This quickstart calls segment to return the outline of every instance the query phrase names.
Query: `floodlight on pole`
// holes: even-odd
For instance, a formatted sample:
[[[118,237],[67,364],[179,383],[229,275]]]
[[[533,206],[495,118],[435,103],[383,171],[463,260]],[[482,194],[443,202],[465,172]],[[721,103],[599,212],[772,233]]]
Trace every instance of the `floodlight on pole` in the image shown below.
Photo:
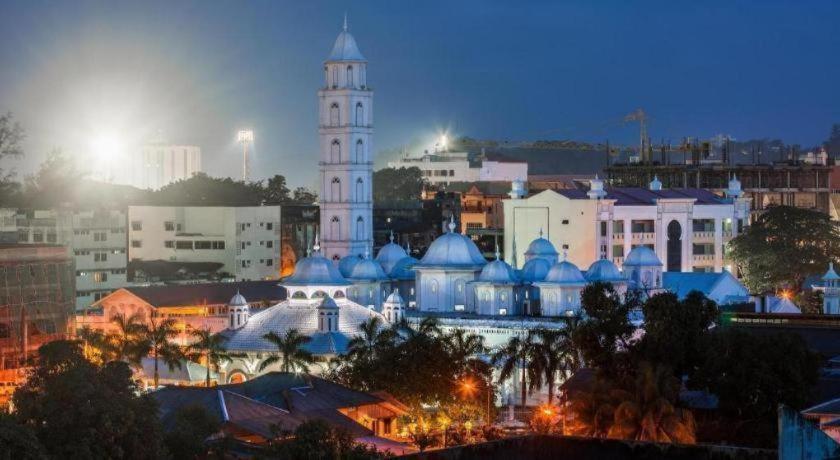
[[[253,143],[254,139],[254,134],[252,130],[239,130],[237,138],[238,142],[242,144],[243,150],[243,181],[247,183],[249,176],[249,172],[248,149],[249,145]]]

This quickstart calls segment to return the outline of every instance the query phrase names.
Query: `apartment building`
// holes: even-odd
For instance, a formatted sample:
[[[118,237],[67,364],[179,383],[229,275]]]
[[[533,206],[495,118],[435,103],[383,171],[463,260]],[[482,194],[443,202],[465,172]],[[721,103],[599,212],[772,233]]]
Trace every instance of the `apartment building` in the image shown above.
[[[81,309],[100,299],[116,289],[126,286],[127,260],[126,217],[125,212],[117,210],[28,210],[3,207],[0,211],[0,242],[36,245],[50,244],[66,246],[70,252],[75,266],[75,284],[76,308]]]
[[[279,278],[281,267],[281,206],[223,207],[193,207],[129,206],[128,213],[129,266],[134,281],[160,281],[213,279],[258,280]]]
[[[416,167],[422,171],[424,179],[431,185],[446,185],[457,182],[500,181],[528,180],[528,163],[523,161],[517,161],[498,155],[476,155],[465,152],[438,151],[434,153],[425,153],[418,157],[403,157],[387,164],[391,168]]]
[[[620,268],[625,256],[636,246],[649,246],[663,262],[665,271],[680,272],[719,272],[725,269],[732,270],[726,259],[726,244],[740,233],[749,221],[750,199],[741,197],[740,185],[736,179],[730,183],[726,198],[722,198],[705,189],[665,189],[655,180],[646,188],[604,188],[603,180],[593,179],[589,190],[572,189],[546,190],[530,197],[516,196],[504,201],[505,259],[519,269],[525,263],[524,253],[528,243],[540,235],[548,239],[576,265],[586,266],[601,258],[612,260]]]
[[[140,155],[134,159],[129,184],[139,188],[156,190],[173,182],[187,179],[202,171],[201,160],[201,148],[193,145],[183,145],[160,143],[151,143],[142,146]]]

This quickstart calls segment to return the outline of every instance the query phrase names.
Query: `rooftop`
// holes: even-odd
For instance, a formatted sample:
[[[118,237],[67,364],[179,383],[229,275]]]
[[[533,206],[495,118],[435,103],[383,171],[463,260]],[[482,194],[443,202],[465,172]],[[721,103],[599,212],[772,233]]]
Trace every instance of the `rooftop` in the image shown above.
[[[140,287],[129,287],[123,288],[156,307],[164,307],[223,304],[227,304],[231,299],[238,292],[251,303],[265,301],[272,303],[286,299],[286,290],[278,286],[278,281],[274,280],[266,281],[248,281],[225,283],[211,283],[176,285]]]
[[[619,206],[646,205],[653,205],[657,199],[696,199],[695,204],[702,205],[714,205],[725,204],[726,200],[705,189],[687,188],[672,188],[660,190],[651,190],[639,187],[605,187],[607,195],[604,199],[616,200],[615,204]],[[587,195],[585,190],[573,189],[561,189],[554,191],[570,199],[590,199]]]

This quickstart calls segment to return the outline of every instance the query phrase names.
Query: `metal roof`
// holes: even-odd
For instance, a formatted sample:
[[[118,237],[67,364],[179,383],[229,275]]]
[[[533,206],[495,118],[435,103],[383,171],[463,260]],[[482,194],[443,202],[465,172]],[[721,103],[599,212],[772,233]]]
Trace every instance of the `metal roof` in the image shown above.
[[[695,205],[713,205],[726,204],[726,200],[705,189],[687,188],[671,188],[659,190],[651,190],[639,187],[605,187],[607,195],[604,199],[616,200],[615,206],[652,205],[658,199],[695,199]],[[590,199],[587,195],[585,190],[573,189],[560,189],[554,191],[570,199]]]
[[[286,299],[286,291],[278,285],[278,281],[274,280],[266,281],[246,281],[226,283],[222,282],[216,283],[173,285],[141,287],[125,287],[124,289],[156,307],[189,306],[205,304],[227,304],[238,292],[252,303],[264,301],[272,303]]]

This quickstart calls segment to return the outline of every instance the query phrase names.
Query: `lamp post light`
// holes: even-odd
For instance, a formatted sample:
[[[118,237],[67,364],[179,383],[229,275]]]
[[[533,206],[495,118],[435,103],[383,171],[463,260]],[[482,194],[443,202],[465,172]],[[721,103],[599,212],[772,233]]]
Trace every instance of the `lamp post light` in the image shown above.
[[[466,394],[471,394],[477,389],[475,383],[470,380],[466,380],[461,383],[462,391]],[[490,425],[490,419],[491,415],[490,410],[490,387],[486,386],[485,390],[486,398],[486,410],[485,417],[487,425]]]
[[[248,149],[249,145],[253,143],[254,139],[254,134],[252,130],[248,129],[249,130],[239,130],[237,137],[237,141],[242,144],[243,150],[243,182],[247,182],[249,177],[249,172]]]

